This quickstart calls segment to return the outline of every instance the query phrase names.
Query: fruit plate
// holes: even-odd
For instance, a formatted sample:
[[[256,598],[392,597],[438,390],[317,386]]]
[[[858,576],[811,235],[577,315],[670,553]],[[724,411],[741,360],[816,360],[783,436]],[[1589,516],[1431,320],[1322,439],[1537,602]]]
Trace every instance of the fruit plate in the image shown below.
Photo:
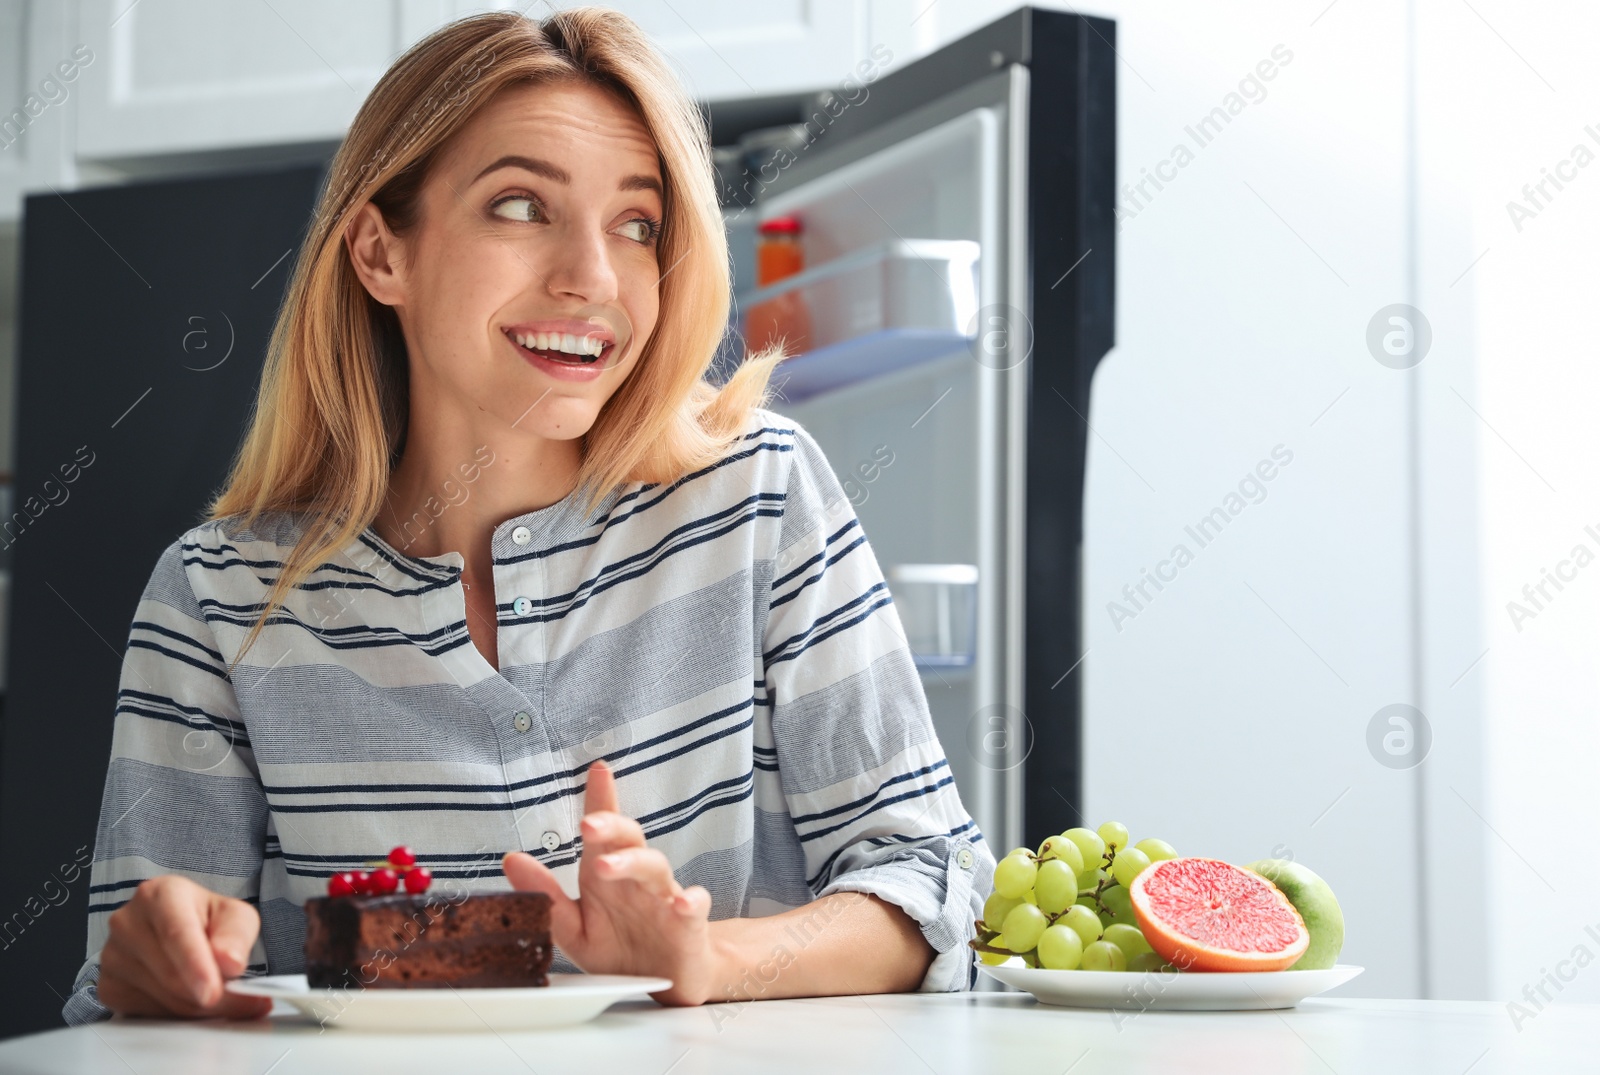
[[[1171,1011],[1219,1011],[1288,1008],[1313,995],[1323,993],[1353,979],[1365,968],[1341,964],[1325,970],[1258,972],[1125,972],[1035,969],[1027,967],[1019,958],[997,966],[979,964],[980,970],[1011,987],[1031,994],[1042,1004],[1084,1008]]]
[[[408,989],[381,988],[311,989],[304,974],[261,976],[230,980],[227,985],[228,992],[283,1001],[325,1025],[353,1029],[420,1031],[445,1030],[523,1030],[570,1025],[593,1019],[615,1002],[671,988],[670,979],[621,975],[557,973],[548,973],[548,987]]]

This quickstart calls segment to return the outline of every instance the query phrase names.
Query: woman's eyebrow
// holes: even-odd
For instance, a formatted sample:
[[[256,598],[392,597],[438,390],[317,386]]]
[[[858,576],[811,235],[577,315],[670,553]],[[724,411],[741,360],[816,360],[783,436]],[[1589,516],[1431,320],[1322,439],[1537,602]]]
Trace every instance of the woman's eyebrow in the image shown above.
[[[564,185],[571,185],[571,174],[558,166],[543,160],[514,154],[503,156],[482,170],[471,182],[475,183],[493,171],[509,167],[518,167]],[[622,191],[639,190],[653,191],[659,196],[664,196],[660,182],[653,176],[640,174],[623,177],[617,189]]]

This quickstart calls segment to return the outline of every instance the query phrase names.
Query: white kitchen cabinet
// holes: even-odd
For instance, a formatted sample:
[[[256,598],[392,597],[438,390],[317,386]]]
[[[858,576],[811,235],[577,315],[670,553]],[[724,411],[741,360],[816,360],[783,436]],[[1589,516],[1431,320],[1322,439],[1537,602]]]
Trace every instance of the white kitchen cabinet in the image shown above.
[[[0,202],[7,204],[14,202],[21,187],[27,147],[25,141],[30,118],[21,110],[26,94],[28,67],[26,60],[28,48],[24,7],[20,0],[0,0],[0,103],[0,163]]]
[[[400,51],[445,22],[474,11],[513,6],[444,0],[243,0],[226,4],[193,0],[78,0],[76,33],[97,58],[87,69],[79,107],[76,153],[81,160],[108,162],[159,155],[326,141],[339,139],[374,84]],[[758,96],[836,85],[846,78],[864,51],[867,0],[807,0],[751,5],[713,0],[635,0],[611,5],[633,16],[669,58],[692,94],[701,99]],[[532,15],[548,8],[541,2],[529,6]]]
[[[6,228],[7,242],[14,241],[10,231],[19,215],[22,194],[64,187],[70,151],[71,114],[78,106],[84,80],[82,68],[72,56],[71,9],[65,5],[0,0],[0,228]]]
[[[95,54],[80,97],[75,152],[80,160],[99,161],[339,139],[377,79],[405,46],[454,14],[458,5],[442,0],[343,0],[336,4],[307,0],[244,0],[223,4],[198,0],[79,0],[77,35]]]
[[[779,94],[837,86],[853,76],[854,65],[870,53],[867,32],[869,0],[765,0],[758,4],[732,0],[617,0],[609,5],[633,17],[670,60],[693,97],[708,101]]]

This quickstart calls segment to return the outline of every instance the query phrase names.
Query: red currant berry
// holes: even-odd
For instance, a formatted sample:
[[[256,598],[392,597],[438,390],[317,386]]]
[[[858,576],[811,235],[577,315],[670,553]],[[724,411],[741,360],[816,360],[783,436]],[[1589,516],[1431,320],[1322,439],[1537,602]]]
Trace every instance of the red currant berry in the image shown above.
[[[372,893],[371,882],[371,875],[365,871],[354,873],[353,885],[355,894],[363,895]]]
[[[390,866],[395,868],[408,867],[414,865],[416,861],[415,853],[408,847],[404,845],[394,847],[389,853],[387,860]]]
[[[372,894],[379,895],[385,895],[395,892],[398,886],[399,878],[394,870],[386,868],[381,868],[371,872],[369,884]]]
[[[426,891],[431,882],[431,871],[426,867],[416,867],[406,872],[404,879],[405,890],[409,893],[416,894]]]
[[[355,874],[348,872],[342,872],[330,876],[328,880],[328,896],[333,897],[348,896],[356,893],[355,880]]]

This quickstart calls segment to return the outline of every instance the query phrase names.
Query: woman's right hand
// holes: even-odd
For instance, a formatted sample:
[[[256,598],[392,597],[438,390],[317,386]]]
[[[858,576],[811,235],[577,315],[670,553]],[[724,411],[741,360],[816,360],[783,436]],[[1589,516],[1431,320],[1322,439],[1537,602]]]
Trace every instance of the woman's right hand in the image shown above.
[[[266,1016],[273,1006],[269,998],[238,996],[225,992],[224,981],[242,975],[261,925],[257,909],[242,900],[221,896],[186,878],[166,874],[141,882],[131,899],[108,917],[109,936],[101,952],[97,992],[101,1002],[117,1014],[143,1016],[252,1018]]]

